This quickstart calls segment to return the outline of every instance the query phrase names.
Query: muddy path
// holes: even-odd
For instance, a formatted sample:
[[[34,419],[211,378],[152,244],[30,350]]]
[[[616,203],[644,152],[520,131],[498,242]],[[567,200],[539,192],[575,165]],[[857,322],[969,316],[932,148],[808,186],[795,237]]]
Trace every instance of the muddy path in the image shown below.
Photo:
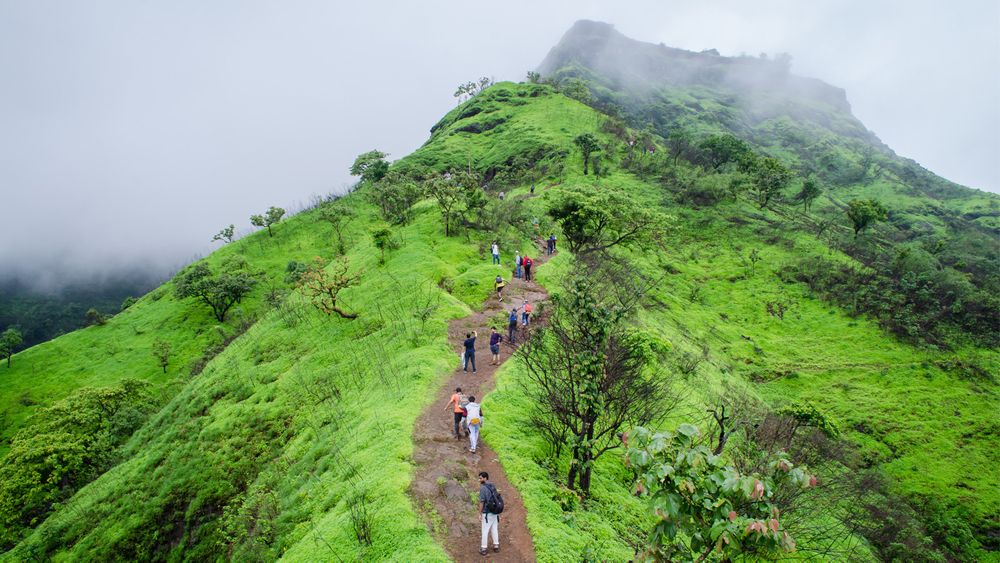
[[[476,453],[470,453],[468,437],[454,437],[452,411],[446,405],[455,388],[461,386],[465,395],[474,395],[478,402],[495,387],[495,372],[517,349],[506,341],[506,321],[497,323],[498,316],[508,314],[512,306],[521,306],[526,299],[533,303],[537,313],[539,303],[548,300],[548,293],[536,282],[513,278],[504,289],[504,302],[498,302],[493,292],[480,309],[467,317],[450,321],[448,332],[457,367],[466,333],[478,330],[476,345],[476,373],[464,372],[459,366],[439,388],[432,403],[419,416],[413,432],[415,470],[410,491],[415,506],[436,538],[454,561],[481,561],[514,562],[535,561],[534,545],[526,524],[526,512],[520,495],[507,479],[497,455],[488,445],[490,437],[490,409],[484,409],[482,433]],[[500,553],[493,553],[491,541],[486,557],[479,554],[481,535],[478,496],[480,471],[486,471],[505,500],[505,509],[500,518]],[[491,365],[489,338],[491,324],[504,336],[499,365]],[[544,252],[544,241],[537,241],[532,276],[548,257]],[[544,324],[545,318],[532,318],[529,329]],[[521,342],[527,332],[519,325],[516,341]],[[508,254],[503,259],[505,266],[513,261]],[[503,276],[509,280],[511,272],[505,269]]]

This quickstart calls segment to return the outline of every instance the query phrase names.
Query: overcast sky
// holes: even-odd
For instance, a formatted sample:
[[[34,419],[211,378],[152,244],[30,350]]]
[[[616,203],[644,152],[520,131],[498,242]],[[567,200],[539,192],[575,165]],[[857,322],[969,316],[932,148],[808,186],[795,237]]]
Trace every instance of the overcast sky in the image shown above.
[[[138,265],[161,272],[212,251],[211,235],[230,223],[249,230],[248,216],[275,204],[291,209],[317,195],[342,190],[351,180],[346,171],[356,154],[376,147],[399,159],[426,140],[430,126],[455,104],[452,94],[457,84],[482,75],[518,81],[540,61],[576,19],[606,20],[631,38],[693,50],[716,48],[724,55],[788,52],[793,56],[793,72],[844,87],[856,115],[897,152],[956,182],[1000,193],[1000,4],[994,0],[937,2],[905,0],[721,1],[699,0],[642,2],[518,1],[486,4],[466,2],[358,2],[350,9],[335,1],[89,1],[0,0],[0,275],[25,271],[35,281],[57,283],[74,275]]]

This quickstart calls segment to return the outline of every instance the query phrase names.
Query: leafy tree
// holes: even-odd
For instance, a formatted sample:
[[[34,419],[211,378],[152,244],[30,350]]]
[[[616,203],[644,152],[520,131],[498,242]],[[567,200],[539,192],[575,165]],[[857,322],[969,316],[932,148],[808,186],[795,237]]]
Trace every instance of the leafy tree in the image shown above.
[[[85,319],[88,325],[102,325],[106,324],[107,320],[106,316],[101,313],[95,308],[91,308],[86,311],[85,315]]]
[[[235,234],[235,225],[232,224],[227,227],[223,229],[212,238],[212,241],[224,241],[225,243],[229,243],[233,242]]]
[[[268,230],[269,236],[273,236],[271,226],[279,222],[285,213],[284,209],[277,207],[271,206],[264,215],[252,215],[250,219],[252,225],[259,227],[266,227]]]
[[[123,311],[135,304],[138,300],[137,298],[130,296],[122,301],[120,310]]]
[[[854,199],[848,202],[848,206],[846,213],[852,224],[855,238],[862,232],[878,221],[883,221],[887,219],[888,213],[887,209],[877,200],[869,198],[870,199]]]
[[[394,247],[391,230],[387,228],[381,228],[373,231],[372,234],[373,243],[380,251],[380,257],[379,264],[385,264],[385,251]]]
[[[11,327],[0,333],[0,354],[6,358],[7,362],[7,367],[9,368],[11,364],[11,357],[18,347],[22,344],[23,340],[21,332],[15,328]]]
[[[158,339],[153,342],[152,349],[152,354],[156,359],[159,366],[163,369],[163,373],[166,373],[169,360],[172,350],[171,346],[169,342],[161,339]]]
[[[209,306],[218,322],[224,322],[227,312],[244,297],[250,293],[258,281],[258,274],[250,271],[245,260],[238,258],[230,258],[223,262],[217,274],[204,262],[200,262],[182,271],[174,278],[175,294],[178,299],[194,298]]]
[[[117,449],[145,420],[155,406],[149,382],[126,378],[119,386],[104,388],[84,387],[49,407],[40,409],[12,439],[8,453],[0,462],[0,549],[8,549],[20,540],[23,531],[41,521],[51,512],[53,504],[67,499],[83,486],[100,475],[115,463]]]
[[[354,212],[350,209],[341,205],[326,205],[320,211],[320,218],[332,226],[337,238],[337,250],[338,254],[344,254],[346,250],[346,246],[344,236],[344,232],[348,224],[355,216]]]
[[[584,175],[588,175],[588,167],[592,153],[600,151],[600,146],[596,138],[591,133],[584,133],[574,138],[574,143],[580,148],[583,159],[584,171],[583,169]]]
[[[566,440],[572,456],[566,485],[588,496],[595,461],[604,453],[621,445],[618,436],[622,429],[660,419],[671,409],[670,379],[655,369],[657,357],[654,345],[642,333],[627,328],[624,319],[631,306],[599,299],[593,281],[578,275],[569,283],[564,292],[554,298],[555,311],[547,328],[532,332],[528,340],[516,352],[526,369],[525,391],[533,397],[536,410],[532,420],[546,436],[555,437],[557,450]]]
[[[489,77],[484,76],[475,81],[471,81],[459,85],[453,95],[460,103],[464,99],[469,99],[479,94],[494,83],[493,79]]]
[[[586,81],[578,78],[570,78],[561,82],[558,89],[566,96],[570,98],[589,105],[593,102],[593,97]]]
[[[350,168],[350,174],[353,176],[360,176],[362,182],[369,183],[375,182],[379,180],[387,174],[389,169],[389,164],[385,159],[389,154],[377,150],[373,150],[362,154],[357,157]]]
[[[659,212],[642,205],[618,190],[608,188],[597,190],[584,187],[562,188],[555,193],[555,200],[548,210],[548,214],[559,223],[570,251],[579,256],[583,256],[621,245],[642,245],[657,241],[666,225],[668,219]]]
[[[451,236],[451,228],[452,220],[459,214],[466,199],[467,186],[470,182],[470,175],[461,173],[455,174],[447,173],[431,180],[428,185],[428,192],[435,200],[440,208],[445,225],[445,236]]]
[[[822,194],[822,190],[814,179],[808,179],[803,182],[803,185],[799,193],[795,196],[796,200],[801,201],[803,204],[804,211],[808,212],[813,202]]]
[[[366,192],[367,199],[378,207],[383,218],[388,221],[398,224],[406,224],[409,220],[411,207],[424,195],[419,185],[411,179],[398,173],[393,173],[387,174],[381,179],[373,184]]]
[[[730,134],[713,135],[700,142],[698,146],[700,150],[699,163],[708,168],[717,170],[727,163],[735,163],[740,164],[753,157],[753,151],[748,143]]]
[[[321,257],[316,257],[312,264],[300,278],[299,287],[317,309],[328,315],[336,313],[341,317],[347,319],[357,318],[357,314],[347,312],[340,308],[338,301],[340,291],[354,285],[360,278],[362,273],[348,274],[348,265],[345,259],[338,259],[331,264],[331,268],[328,272]]]
[[[539,72],[533,71],[527,71],[526,78],[529,83],[536,84],[541,83],[541,76]]]
[[[761,209],[766,208],[774,198],[780,195],[782,191],[791,179],[792,173],[776,159],[771,157],[765,157],[756,159],[746,165],[752,177],[750,188],[751,193]]]
[[[672,561],[703,562],[714,556],[712,560],[729,561],[742,554],[770,559],[795,550],[795,541],[783,527],[780,510],[775,501],[782,490],[802,489],[816,484],[816,479],[792,464],[782,452],[767,461],[765,474],[743,475],[700,443],[700,432],[694,425],[682,424],[673,432],[654,433],[639,427],[625,437],[627,443],[626,464],[638,474],[637,487],[639,493],[647,497],[655,522],[646,552],[641,554],[646,561]]]
[[[694,137],[690,130],[682,127],[678,127],[670,131],[666,138],[667,148],[676,165],[678,158],[684,158],[691,161],[695,156],[697,147],[694,142]]]

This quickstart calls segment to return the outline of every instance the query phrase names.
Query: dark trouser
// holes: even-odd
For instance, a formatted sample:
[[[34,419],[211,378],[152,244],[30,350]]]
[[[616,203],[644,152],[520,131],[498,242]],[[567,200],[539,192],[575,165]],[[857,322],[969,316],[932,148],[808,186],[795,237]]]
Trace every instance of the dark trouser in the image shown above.
[[[493,264],[500,264],[500,259],[498,254],[493,254]]]
[[[454,412],[454,432],[456,436],[460,436],[460,430],[459,430],[461,422],[463,418],[463,413],[459,412]]]
[[[468,368],[470,363],[471,363],[473,373],[476,372],[475,354],[474,351],[465,351],[465,366],[464,371],[468,372]]]
[[[553,244],[551,240],[547,241],[547,250],[548,254],[552,254],[553,250]]]
[[[517,321],[516,320],[509,322],[508,331],[508,341],[512,346],[515,342],[515,335],[517,327]]]
[[[530,282],[531,278],[531,266],[526,264],[525,269],[525,280]]]

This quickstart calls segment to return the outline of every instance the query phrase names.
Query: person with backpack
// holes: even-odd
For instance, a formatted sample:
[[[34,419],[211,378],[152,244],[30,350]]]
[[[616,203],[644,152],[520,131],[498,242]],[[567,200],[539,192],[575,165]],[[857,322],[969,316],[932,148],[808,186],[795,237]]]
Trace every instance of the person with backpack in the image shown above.
[[[512,308],[509,316],[508,333],[508,341],[512,346],[515,342],[515,335],[517,328],[518,321],[518,317],[517,308]]]
[[[493,483],[489,482],[489,474],[482,470],[479,474],[480,488],[479,496],[480,504],[480,512],[482,520],[482,529],[480,555],[487,555],[488,536],[492,536],[493,552],[499,552],[499,516],[505,507],[502,497]]]
[[[514,277],[520,279],[522,276],[522,258],[518,250],[515,256],[515,266]]]
[[[465,363],[463,371],[468,372],[469,363],[471,363],[473,373],[476,373],[475,352],[475,343],[477,336],[476,330],[466,334],[466,338],[463,344],[465,349],[464,354]]]
[[[500,343],[502,340],[502,335],[498,333],[495,327],[491,327],[490,342],[489,340],[492,357],[491,365],[499,365]]]
[[[533,261],[528,256],[524,256],[523,259],[525,279],[527,281],[531,281],[531,269],[533,265]]]
[[[479,433],[483,423],[483,412],[481,407],[475,400],[475,396],[469,396],[469,402],[465,405],[466,413],[466,417],[469,430],[470,446],[470,452],[475,454],[479,437]]]
[[[495,279],[495,290],[497,294],[498,301],[502,302],[502,291],[506,284],[501,275],[497,275]]]
[[[527,327],[529,323],[531,314],[533,310],[533,305],[525,299],[522,309],[523,309],[522,316],[522,323],[524,327]]]
[[[465,415],[466,410],[463,405],[465,398],[460,387],[456,387],[455,391],[446,406],[446,409],[453,406],[454,428],[454,434],[457,440],[460,436],[460,426]]]
[[[547,250],[550,255],[554,253],[556,244],[556,238],[554,234],[550,234],[550,236],[547,242]]]
[[[494,240],[491,246],[492,258],[493,259],[492,263],[498,265],[500,264],[500,253],[498,245]]]

